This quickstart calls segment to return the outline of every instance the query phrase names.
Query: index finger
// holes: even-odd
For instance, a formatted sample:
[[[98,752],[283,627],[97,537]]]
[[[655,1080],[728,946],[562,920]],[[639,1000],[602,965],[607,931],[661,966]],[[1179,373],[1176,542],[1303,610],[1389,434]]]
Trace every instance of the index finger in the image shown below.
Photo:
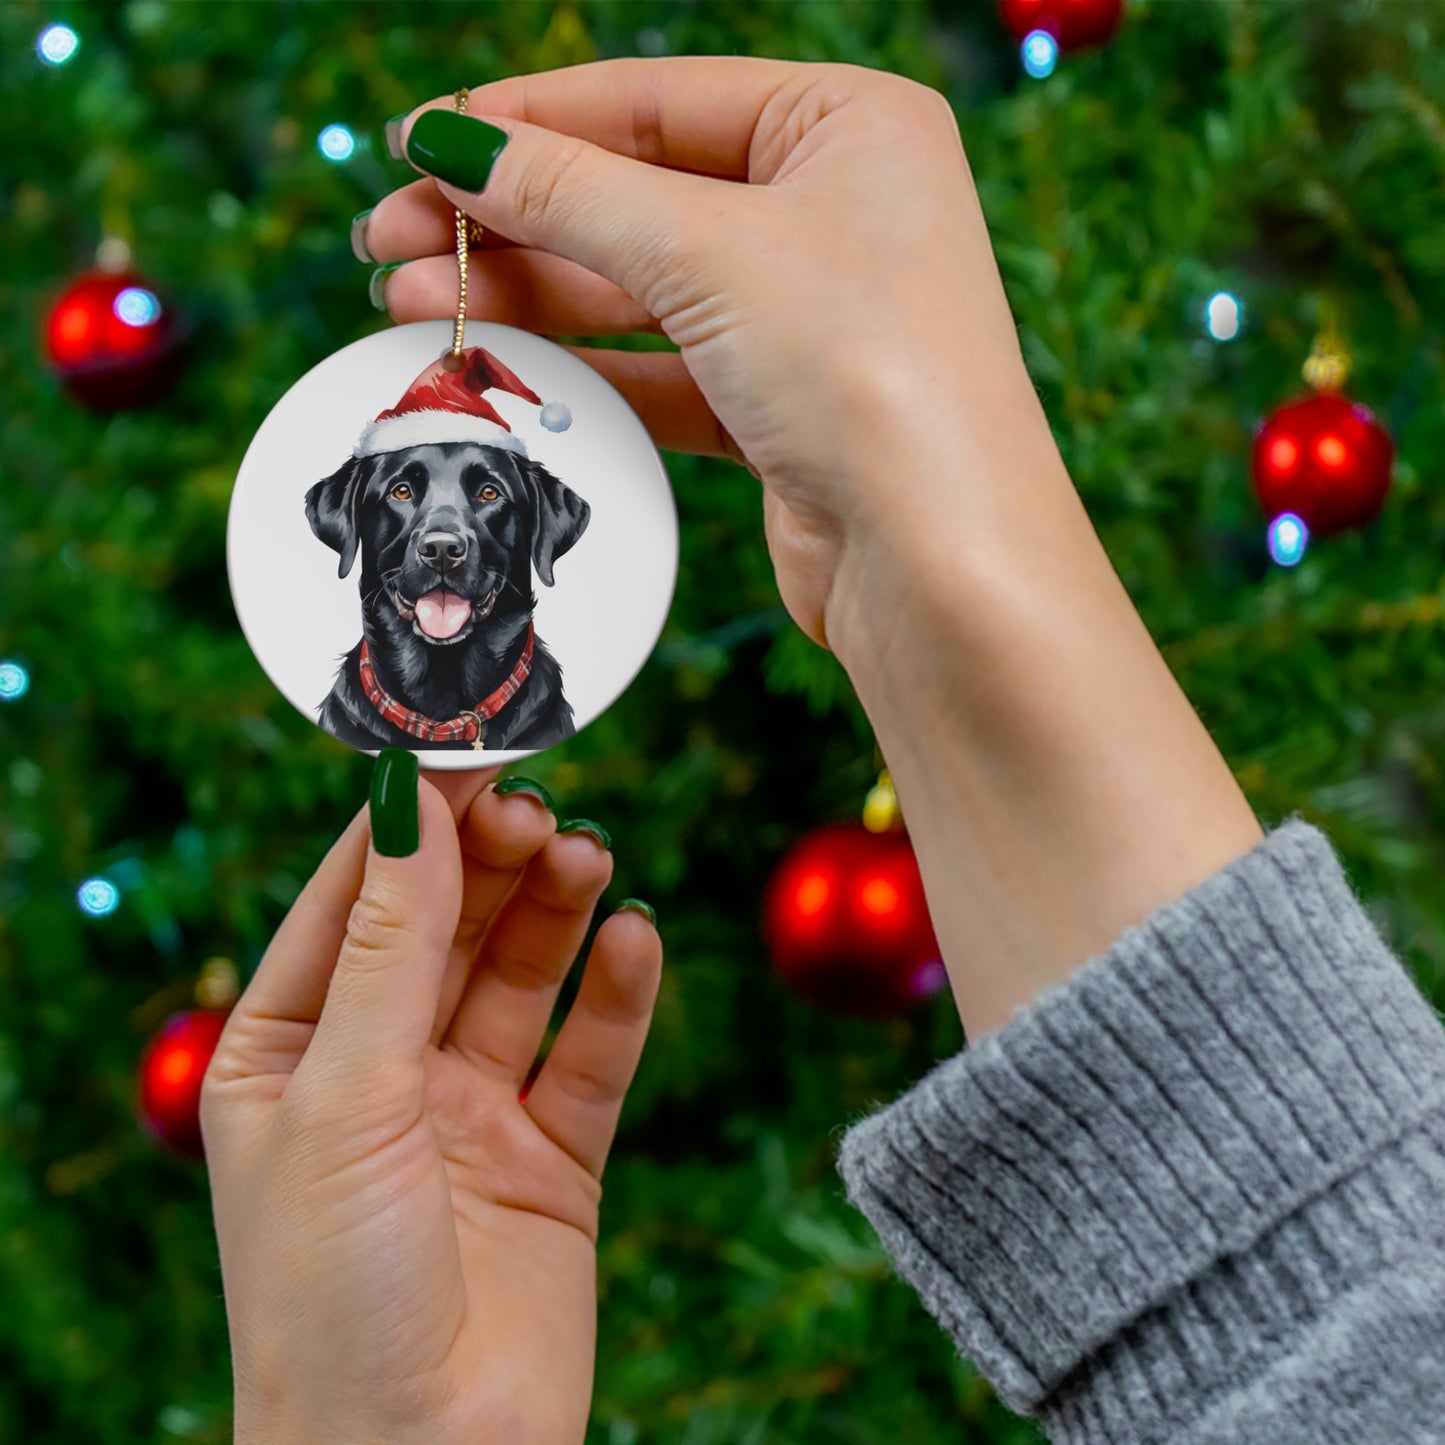
[[[725,179],[767,179],[750,175],[750,151],[767,106],[791,84],[810,82],[818,67],[783,60],[735,56],[681,56],[610,59],[497,80],[471,89],[469,107],[473,113],[514,118],[587,141],[609,151],[665,167]],[[453,107],[448,96],[417,108]]]

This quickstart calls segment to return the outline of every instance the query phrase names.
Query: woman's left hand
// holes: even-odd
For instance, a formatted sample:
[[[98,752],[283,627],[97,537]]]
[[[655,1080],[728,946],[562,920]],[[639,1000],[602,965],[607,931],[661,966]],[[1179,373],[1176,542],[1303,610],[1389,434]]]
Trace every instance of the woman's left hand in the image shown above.
[[[365,809],[351,822],[292,908],[226,1025],[206,1078],[200,1107],[234,1359],[237,1445],[342,1444],[581,1445],[591,1400],[596,1324],[595,1255],[603,1165],[643,1046],[661,974],[661,941],[647,917],[627,909],[599,929],[575,1001],[530,1092],[524,1089],[562,984],[613,869],[611,853],[592,832],[560,832],[546,804],[521,792],[502,797],[475,776],[418,782],[420,845],[407,857],[378,854]]]

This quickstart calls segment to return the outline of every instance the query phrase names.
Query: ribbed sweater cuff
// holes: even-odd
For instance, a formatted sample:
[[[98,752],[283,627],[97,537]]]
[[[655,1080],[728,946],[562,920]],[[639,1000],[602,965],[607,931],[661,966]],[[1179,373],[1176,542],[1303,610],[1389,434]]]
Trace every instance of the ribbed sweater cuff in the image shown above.
[[[1061,1430],[1068,1438],[1148,1439],[1180,1393],[1201,1393],[1214,1362],[1269,1353],[1241,1345],[1240,1335],[1274,1330],[1271,1311],[1326,1308],[1331,1292],[1331,1232],[1346,1261],[1376,1258],[1399,1218],[1371,1180],[1372,1163],[1385,1153],[1419,1156],[1415,1179],[1434,1173],[1442,1151],[1422,1124],[1445,1103],[1445,1031],[1362,909],[1325,834],[1293,817],[1245,855],[1136,927],[990,1036],[940,1065],[901,1099],[855,1125],[844,1137],[838,1162],[851,1199],[875,1227],[900,1272],[1013,1409],[1083,1417],[1101,1409],[1114,1416],[1111,1428]],[[1151,1401],[1152,1422],[1131,1417],[1131,1400]],[[1114,1374],[1107,1389],[1090,1375]]]

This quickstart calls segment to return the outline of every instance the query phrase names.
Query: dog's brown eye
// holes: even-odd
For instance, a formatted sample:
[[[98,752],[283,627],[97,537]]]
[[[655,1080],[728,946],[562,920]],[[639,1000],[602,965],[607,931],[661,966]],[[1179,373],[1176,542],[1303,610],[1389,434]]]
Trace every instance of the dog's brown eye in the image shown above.
[[[486,485],[481,490],[479,494],[480,499],[488,501],[496,500],[500,494],[498,489],[494,486],[490,485]]]
[[[401,501],[405,501],[411,499],[412,495],[412,489],[406,484],[402,483],[395,486],[392,490],[390,494],[392,498]]]

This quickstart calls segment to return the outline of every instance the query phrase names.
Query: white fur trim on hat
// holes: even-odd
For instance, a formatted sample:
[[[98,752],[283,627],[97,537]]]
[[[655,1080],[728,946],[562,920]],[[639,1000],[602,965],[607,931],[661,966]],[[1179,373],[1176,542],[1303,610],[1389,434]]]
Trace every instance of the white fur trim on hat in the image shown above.
[[[422,445],[472,441],[494,445],[527,456],[526,448],[520,437],[486,418],[442,409],[429,409],[408,412],[366,424],[353,454],[360,457]]]

